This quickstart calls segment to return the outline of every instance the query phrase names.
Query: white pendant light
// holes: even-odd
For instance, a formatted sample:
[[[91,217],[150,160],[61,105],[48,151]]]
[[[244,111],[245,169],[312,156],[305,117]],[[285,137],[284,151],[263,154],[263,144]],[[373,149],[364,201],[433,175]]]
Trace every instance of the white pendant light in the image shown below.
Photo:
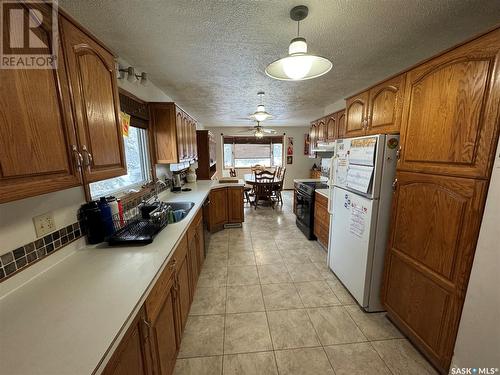
[[[305,80],[315,78],[325,74],[331,70],[333,64],[329,60],[323,57],[309,54],[307,52],[307,43],[305,38],[298,36],[290,41],[288,56],[277,60],[268,65],[265,70],[266,74],[272,78],[280,80],[288,80],[292,81]],[[293,8],[290,12],[290,16],[293,20],[298,22],[298,30],[297,34],[299,35],[299,31],[300,21],[306,18],[308,14],[308,8],[302,4]]]
[[[254,119],[255,121],[260,122],[264,121],[272,117],[272,115],[267,112],[266,112],[262,97],[263,97],[265,93],[261,91],[256,94],[260,97],[260,104],[257,106],[257,110],[250,117]]]

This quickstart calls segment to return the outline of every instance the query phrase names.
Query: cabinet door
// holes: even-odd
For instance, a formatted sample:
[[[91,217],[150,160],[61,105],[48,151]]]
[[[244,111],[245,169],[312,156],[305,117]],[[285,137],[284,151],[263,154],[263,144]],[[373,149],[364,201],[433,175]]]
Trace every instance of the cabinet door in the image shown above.
[[[328,116],[326,122],[327,136],[327,140],[330,141],[336,140],[338,136],[337,131],[338,133],[337,126],[337,117],[336,113],[335,113]]]
[[[194,120],[193,119],[192,126],[192,135],[193,139],[192,141],[194,150],[193,151],[193,155],[196,160],[198,159],[197,139],[197,130],[196,132],[197,122]]]
[[[160,375],[168,375],[172,374],[175,365],[177,350],[180,344],[177,340],[176,325],[175,293],[174,278],[171,278],[164,292],[166,297],[157,315],[155,320],[151,322],[150,337],[155,369],[154,373]]]
[[[198,258],[197,240],[196,236],[197,236],[196,230],[194,230],[194,236],[191,238],[189,238],[188,247],[188,261],[189,269],[190,291],[190,296],[192,302],[192,298],[193,299],[199,273]]]
[[[345,129],[346,123],[345,109],[336,113],[337,123],[337,130],[338,128],[337,137],[339,139],[341,139],[345,137],[346,127]]]
[[[121,125],[119,119],[119,101],[114,56],[98,44],[91,38],[66,19],[62,17],[62,34],[65,48],[78,133],[80,148],[84,161],[84,177],[87,182],[91,182],[127,174]]]
[[[148,355],[145,349],[146,345],[147,335],[142,333],[143,329],[144,311],[141,310],[124,336],[104,370],[102,375],[144,375],[148,374],[147,368],[148,360],[147,362]]]
[[[398,168],[402,170],[426,172],[459,176],[484,178],[489,176],[493,158],[492,157],[498,138],[500,112],[500,72],[499,68],[500,56],[500,28],[491,33],[455,49],[416,68],[407,73],[401,136],[401,157]]]
[[[366,119],[367,113],[368,101],[369,95],[368,90],[354,97],[347,99],[345,112],[346,114],[346,129],[344,134],[346,138],[360,136],[365,134]]]
[[[150,137],[154,150],[153,154],[154,154],[155,163],[169,164],[178,162],[178,148],[176,122],[176,117],[175,108],[172,104],[166,103],[151,103],[149,105],[151,124],[152,124]]]
[[[369,96],[369,107],[367,134],[380,134],[399,133],[402,113],[405,75],[400,75],[370,89]]]
[[[391,231],[386,255],[383,300],[391,318],[433,362],[439,368],[446,372],[450,363],[473,258],[482,214],[484,198],[487,186],[487,181],[449,177],[419,173],[397,172],[397,185],[394,198]]]
[[[45,69],[22,69],[16,70],[0,69],[0,203],[76,186],[81,183],[77,154],[73,153],[72,148],[77,146],[69,96],[69,92],[62,47],[57,45],[60,62],[57,70]],[[39,37],[48,42],[50,30],[45,22],[41,24]],[[48,6],[39,7],[45,21],[50,19]]]
[[[325,141],[327,137],[327,133],[326,124],[324,119],[322,119],[317,122],[317,141],[323,142]]]
[[[229,223],[240,223],[244,221],[244,213],[243,204],[244,206],[243,197],[243,188],[227,188],[228,220]]]
[[[200,273],[205,259],[205,241],[204,234],[203,221],[202,221],[198,224],[197,229],[197,233],[196,237],[197,245],[196,243],[197,249],[198,273],[199,271]]]
[[[311,157],[315,157],[315,152],[311,151],[315,148],[316,148],[317,142],[317,126],[315,122],[314,121],[311,125],[309,135],[310,140],[309,151],[310,149],[309,156]]]
[[[189,268],[189,264],[187,258],[187,250],[185,255],[178,266],[177,275],[177,283],[176,287],[177,291],[177,297],[179,312],[179,329],[178,331],[180,335],[179,338],[181,337],[183,331],[186,324],[190,306],[191,300],[191,294]]]
[[[226,224],[228,219],[227,189],[228,188],[218,188],[220,189],[215,189],[210,192],[210,205],[209,209],[210,215],[210,232],[222,229],[224,224]]]
[[[176,119],[175,117],[176,131],[177,153],[178,158],[177,162],[183,161],[185,159],[187,151],[185,148],[184,131],[184,116],[183,111],[176,107]]]

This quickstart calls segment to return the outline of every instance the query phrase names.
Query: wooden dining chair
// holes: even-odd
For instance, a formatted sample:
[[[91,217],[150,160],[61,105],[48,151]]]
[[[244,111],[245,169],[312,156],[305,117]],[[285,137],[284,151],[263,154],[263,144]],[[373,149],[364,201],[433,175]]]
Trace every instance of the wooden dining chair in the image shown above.
[[[254,199],[253,203],[256,209],[258,205],[259,201],[269,201],[273,209],[275,202],[272,198],[273,194],[273,190],[275,185],[274,179],[276,173],[265,170],[263,171],[258,171],[254,172],[254,178],[255,182],[253,188],[253,195]]]
[[[253,174],[254,173],[258,171],[262,171],[265,170],[265,167],[261,165],[257,164],[253,166],[251,166],[251,170]]]
[[[273,189],[273,197],[282,207],[283,203],[282,194],[284,181],[286,170],[286,168],[282,168],[280,172],[281,172],[274,185],[275,185]]]

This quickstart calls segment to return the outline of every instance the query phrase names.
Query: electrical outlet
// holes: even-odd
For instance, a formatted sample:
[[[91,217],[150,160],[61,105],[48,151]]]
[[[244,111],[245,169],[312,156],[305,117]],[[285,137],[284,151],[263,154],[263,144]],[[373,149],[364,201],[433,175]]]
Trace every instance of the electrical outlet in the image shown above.
[[[56,230],[55,222],[54,220],[53,213],[49,212],[35,217],[33,217],[33,220],[36,232],[37,237],[41,237],[52,232]]]

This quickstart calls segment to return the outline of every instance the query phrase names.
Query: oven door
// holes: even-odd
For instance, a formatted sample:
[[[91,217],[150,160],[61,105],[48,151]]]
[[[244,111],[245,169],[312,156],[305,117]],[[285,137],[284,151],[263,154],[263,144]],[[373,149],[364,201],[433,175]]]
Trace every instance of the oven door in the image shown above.
[[[310,227],[312,223],[313,201],[312,197],[306,195],[299,190],[296,190],[296,202],[295,200],[296,207],[296,213],[297,219],[303,226]]]

